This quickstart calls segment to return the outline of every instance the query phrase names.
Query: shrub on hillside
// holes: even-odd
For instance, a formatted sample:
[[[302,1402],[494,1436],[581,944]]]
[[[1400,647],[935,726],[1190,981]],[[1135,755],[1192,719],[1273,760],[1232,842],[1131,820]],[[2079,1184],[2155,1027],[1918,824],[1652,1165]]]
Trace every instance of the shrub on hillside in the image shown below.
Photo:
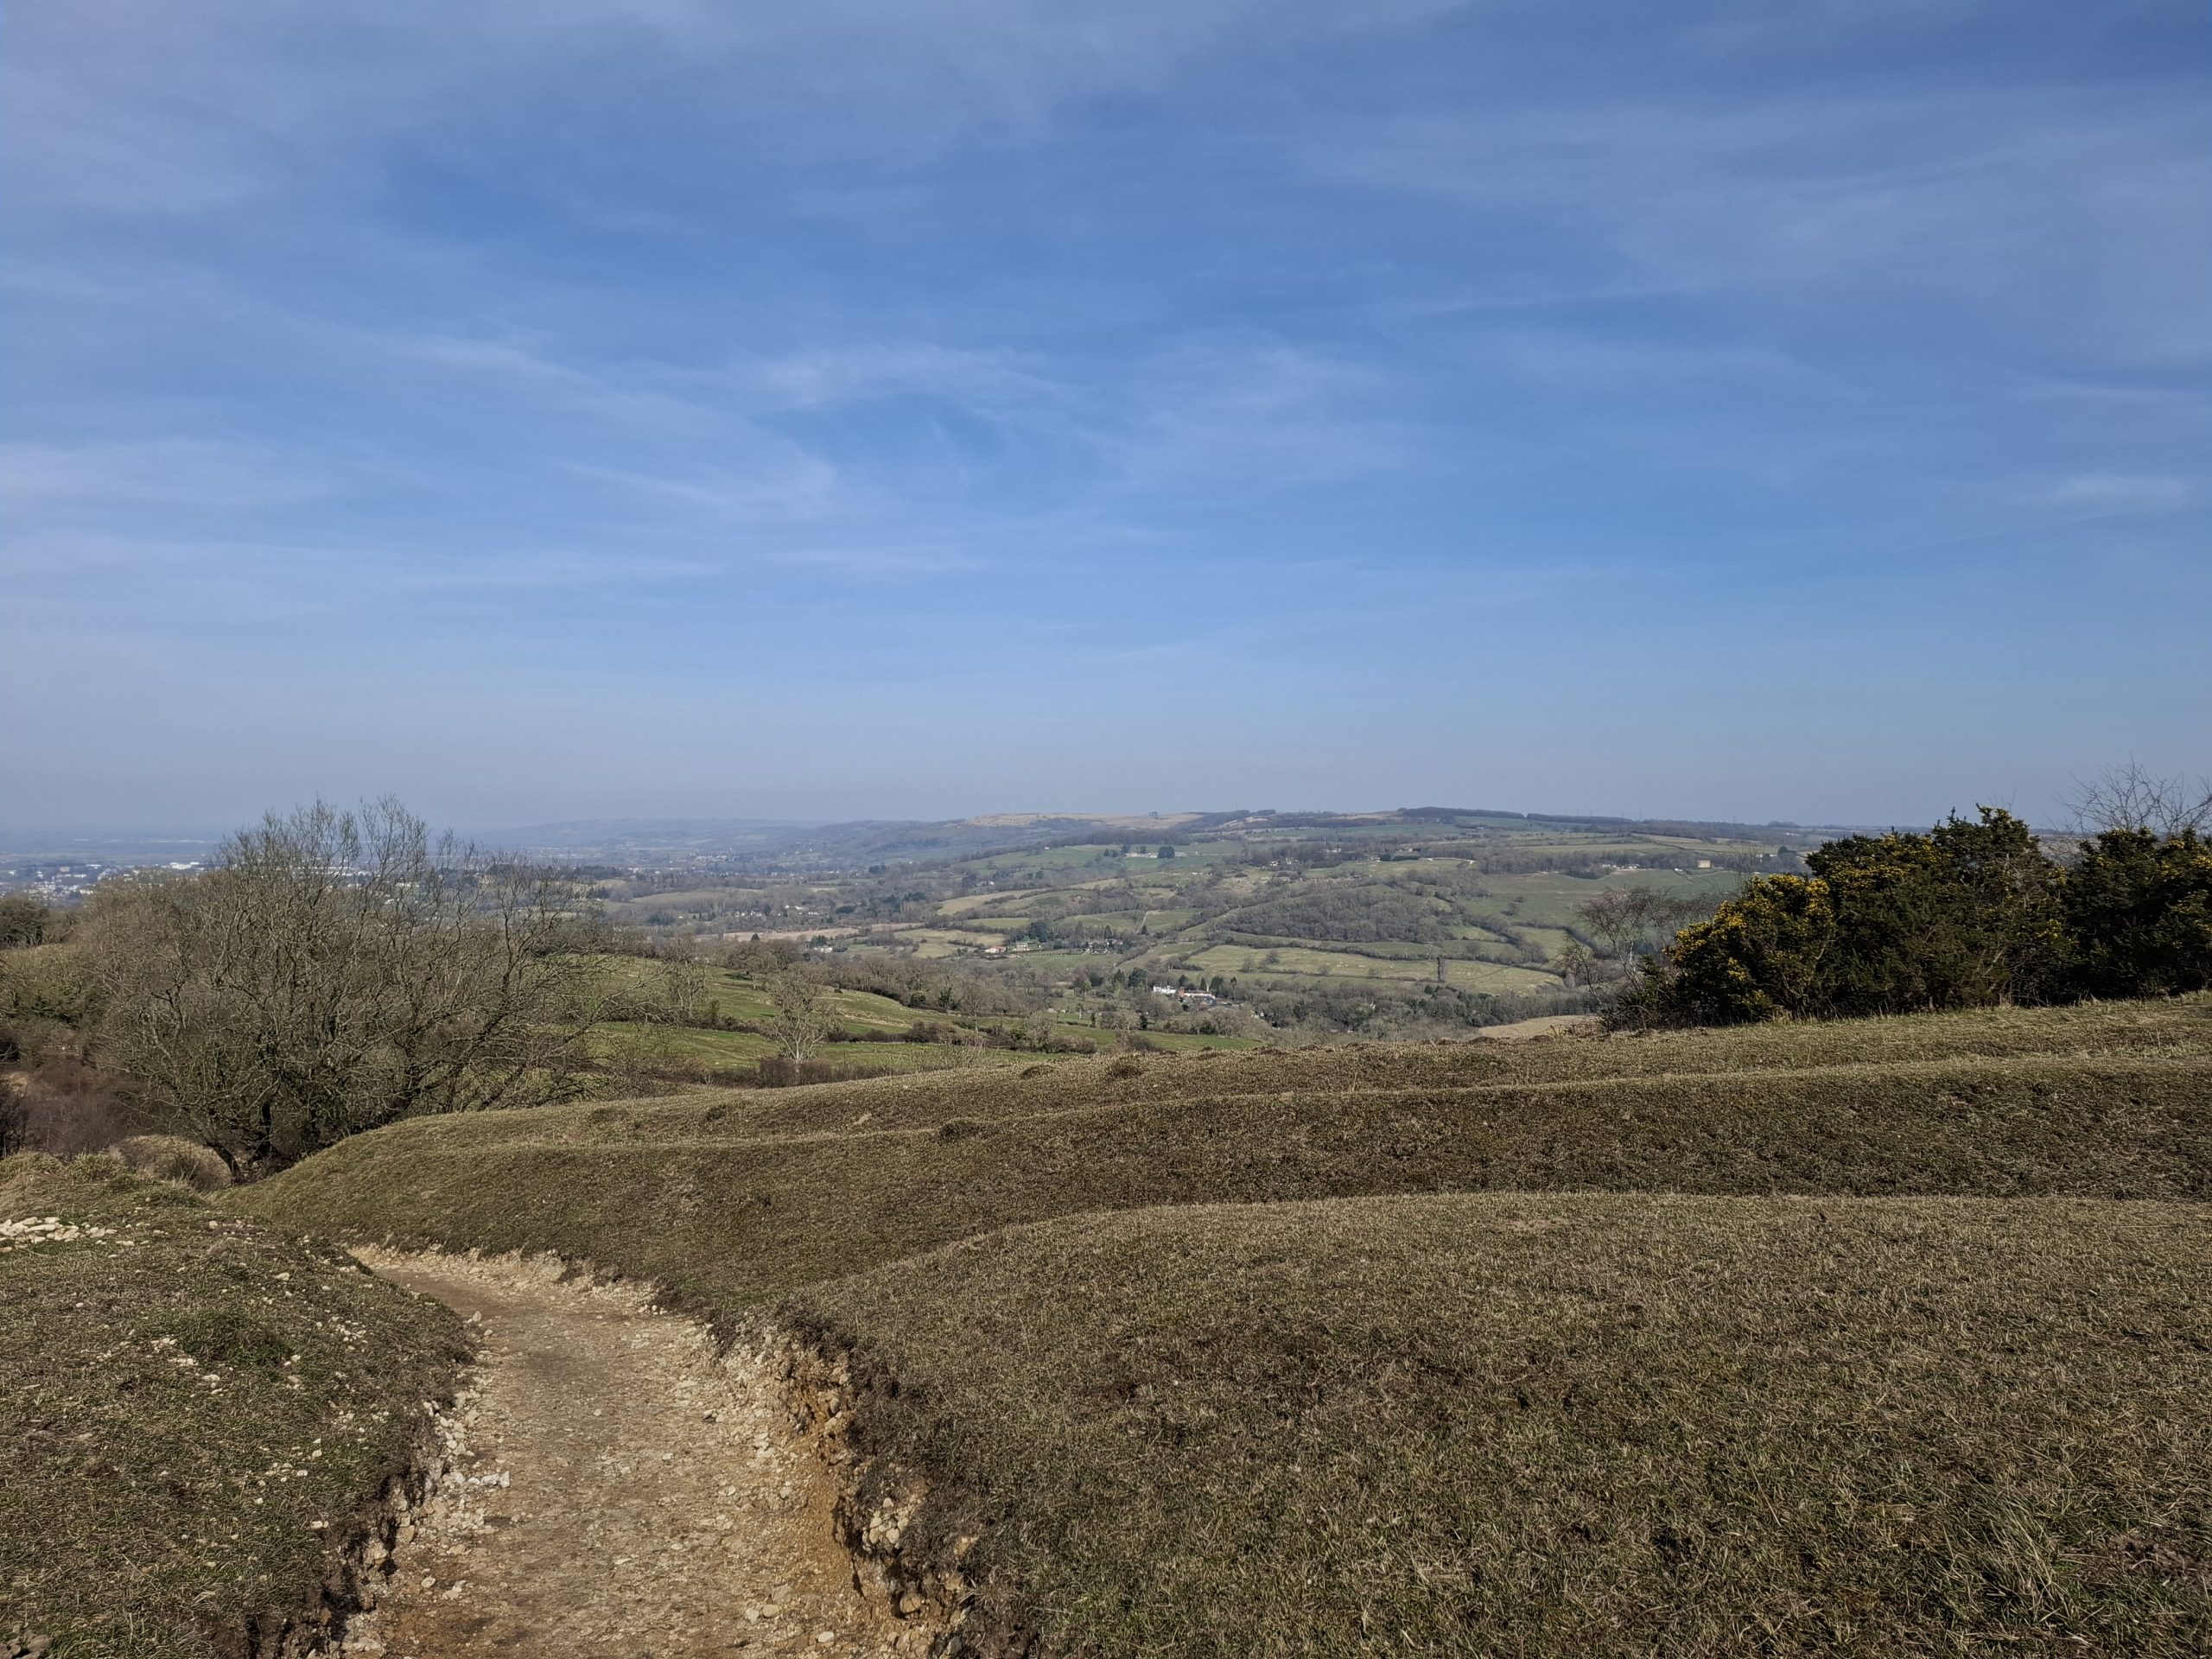
[[[1861,1016],[2104,996],[2159,995],[2212,986],[2212,851],[2190,830],[2164,837],[2145,829],[2109,830],[2092,838],[2071,870],[2048,857],[2028,826],[2005,810],[1983,808],[1976,822],[1954,817],[1929,833],[1849,837],[1826,844],[1806,858],[1809,875],[1757,878],[1706,922],[1684,929],[1618,1004],[1624,1023],[1719,1025],[1786,1017]]]
[[[61,944],[42,944],[10,949],[0,957],[0,1016],[16,1021],[34,1020],[73,1025],[84,1016],[89,987],[87,964],[81,951],[73,946]]]
[[[66,1057],[0,1077],[0,1115],[11,1120],[0,1131],[0,1150],[41,1152],[63,1158],[100,1150],[144,1126],[143,1116],[124,1097],[115,1076]]]
[[[1827,962],[1835,944],[1836,924],[1832,890],[1824,880],[1778,875],[1753,882],[1736,899],[1724,903],[1711,920],[1683,930],[1663,959],[1645,958],[1643,980],[1621,1000],[1624,1012],[1662,1024],[1718,1025],[1742,1023],[1808,1012],[1822,999]]]
[[[2190,829],[2164,838],[2144,828],[2107,830],[2089,840],[2065,883],[2063,906],[2073,984],[2083,995],[2116,997],[2212,988],[2212,846]]]
[[[2056,987],[2063,953],[2056,891],[2063,874],[2026,825],[2009,812],[1984,807],[1976,823],[1952,817],[1929,834],[1850,837],[1827,843],[1807,856],[1808,869],[1830,887],[1838,928],[1829,995],[1835,1014],[1888,1014],[2045,1000]]]

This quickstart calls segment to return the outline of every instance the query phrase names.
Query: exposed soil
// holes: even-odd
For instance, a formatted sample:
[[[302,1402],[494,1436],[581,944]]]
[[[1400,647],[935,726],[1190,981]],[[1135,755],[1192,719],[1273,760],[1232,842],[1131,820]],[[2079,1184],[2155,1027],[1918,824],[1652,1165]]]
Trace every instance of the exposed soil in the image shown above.
[[[741,1349],[721,1357],[701,1325],[661,1311],[635,1288],[562,1281],[558,1263],[361,1252],[364,1262],[390,1279],[454,1306],[480,1332],[480,1366],[446,1423],[448,1469],[400,1526],[374,1609],[352,1620],[339,1652],[350,1659],[507,1655],[521,1659],[686,1659],[784,1653],[871,1659],[927,1652],[935,1633],[920,1618],[899,1619],[860,1574],[834,1532],[832,1476],[802,1435],[766,1363]]]

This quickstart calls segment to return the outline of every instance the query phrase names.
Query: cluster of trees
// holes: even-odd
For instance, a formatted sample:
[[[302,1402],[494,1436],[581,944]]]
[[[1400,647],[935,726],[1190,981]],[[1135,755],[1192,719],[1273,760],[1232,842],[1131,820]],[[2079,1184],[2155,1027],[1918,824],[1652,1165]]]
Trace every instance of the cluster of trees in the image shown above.
[[[67,915],[29,893],[0,893],[0,950],[29,948],[63,938],[67,924]]]
[[[2212,846],[2200,834],[2206,810],[2184,805],[2159,822],[2134,807],[2084,834],[2069,861],[2052,857],[2024,823],[2007,811],[1983,807],[1974,821],[1954,817],[1929,833],[1853,836],[1827,843],[1807,856],[1808,875],[1758,877],[1653,959],[1618,1007],[1626,1022],[1682,1025],[1893,1014],[2001,1004],[2163,995],[2212,988]]]
[[[1430,981],[1314,979],[1255,993],[1255,1007],[1270,1025],[1353,1033],[1364,1039],[1399,1040],[1452,1037],[1471,1030],[1545,1015],[1593,1012],[1602,1006],[1603,994],[1578,988],[1506,995],[1469,990]]]
[[[1264,899],[1217,918],[1221,928],[1239,934],[1300,940],[1352,943],[1392,941],[1440,943],[1451,939],[1452,912],[1427,897],[1391,885],[1343,882],[1304,886],[1281,897]]]

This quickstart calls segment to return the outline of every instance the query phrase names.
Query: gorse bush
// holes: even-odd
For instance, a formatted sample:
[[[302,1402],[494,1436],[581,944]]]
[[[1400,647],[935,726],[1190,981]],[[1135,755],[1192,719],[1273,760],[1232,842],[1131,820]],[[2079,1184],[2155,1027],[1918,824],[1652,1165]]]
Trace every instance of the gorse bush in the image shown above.
[[[1854,836],[1827,843],[1807,857],[1808,875],[1758,877],[1707,921],[1684,929],[1619,1004],[1626,1023],[1721,1025],[1787,1017],[1826,1018],[2175,993],[2212,987],[2212,851],[2191,829],[2164,836],[2136,826],[2107,830],[2089,838],[2072,868],[2050,858],[2025,823],[2002,810],[1982,808],[1975,822],[1953,817],[1929,833]]]
[[[2177,993],[2212,985],[2212,847],[2190,829],[2163,837],[2144,828],[2108,830],[2091,842],[2063,884],[2063,908],[2073,984],[2084,995],[2121,996]]]

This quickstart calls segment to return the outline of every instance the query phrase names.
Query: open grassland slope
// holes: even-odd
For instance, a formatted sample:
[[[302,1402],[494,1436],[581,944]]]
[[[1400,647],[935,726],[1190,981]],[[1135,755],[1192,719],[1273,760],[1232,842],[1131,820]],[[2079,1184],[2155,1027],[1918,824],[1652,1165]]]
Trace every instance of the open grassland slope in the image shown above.
[[[409,1296],[326,1249],[213,1210],[180,1187],[140,1179],[113,1160],[0,1160],[0,1637],[50,1637],[52,1659],[158,1659],[301,1652],[347,1592],[340,1558],[380,1522],[386,1486],[408,1471],[425,1424],[424,1402],[447,1393],[465,1355],[458,1321],[442,1307]]]
[[[2074,1653],[2177,1659],[2212,1647],[2212,1233],[2195,1207],[2056,1200],[1802,1200],[1457,1195],[1084,1216],[984,1237],[805,1293],[783,1315],[849,1359],[861,1395],[856,1418],[885,1496],[918,1473],[931,1496],[906,1539],[909,1552],[949,1558],[972,1537],[982,1650],[1096,1656],[1421,1654],[1566,1659],[1566,1656]]]
[[[266,1217],[408,1244],[550,1250],[657,1282],[730,1331],[766,1318],[847,1362],[852,1424],[881,1497],[927,1489],[906,1548],[920,1571],[962,1569],[978,1588],[970,1646],[1063,1656],[1387,1652],[1510,1656],[2063,1651],[2179,1657],[2212,1643],[2212,1560],[2202,1475],[2212,1452],[2212,1001],[2198,1000],[1637,1038],[1166,1057],[417,1121],[360,1137],[223,1202]]]
[[[1993,1010],[1819,1024],[1777,1024],[1677,1032],[1576,1035],[1530,1043],[1456,1042],[1360,1045],[1031,1061],[1016,1068],[864,1080],[817,1088],[707,1093],[628,1103],[613,1117],[603,1103],[541,1109],[519,1121],[505,1114],[441,1122],[434,1132],[449,1144],[469,1138],[510,1139],[525,1122],[531,1138],[604,1140],[617,1120],[646,1137],[693,1135],[703,1124],[725,1135],[910,1127],[1035,1116],[1097,1106],[1217,1096],[1414,1090],[1784,1071],[1979,1058],[2164,1057],[2212,1061],[2212,995],[2159,1001]]]
[[[1968,1020],[1883,1022],[1908,1052],[2001,1032],[2011,1053],[1758,1071],[1670,1070],[1697,1046],[1641,1040],[1417,1051],[1431,1067],[1429,1085],[1344,1089],[1348,1065],[1402,1078],[1416,1073],[1393,1057],[1339,1051],[1160,1062],[1128,1078],[1089,1065],[1055,1068],[961,1117],[940,1116],[1001,1081],[978,1074],[972,1092],[851,1084],[779,1091],[766,1126],[750,1115],[760,1096],[628,1103],[417,1121],[356,1138],[234,1199],[254,1213],[297,1224],[445,1249],[550,1249],[657,1281],[721,1313],[823,1278],[862,1270],[994,1228],[1099,1209],[1471,1190],[1599,1190],[1735,1194],[2050,1195],[2192,1200],[2212,1198],[2212,1059],[2170,1041],[2087,1058],[2037,1054],[2018,1039],[2037,1019]],[[815,1115],[901,1099],[937,1126],[885,1128],[862,1110],[842,1131],[800,1127]],[[1607,1055],[1661,1067],[1574,1080],[1538,1081],[1545,1073],[1592,1068]],[[1299,1083],[1306,1060],[1324,1085],[1236,1093],[1199,1092],[1223,1083]],[[1825,1029],[1800,1027],[1818,1058],[1837,1053]],[[2052,1020],[2044,1031],[2078,1048],[2082,1030]],[[1158,1086],[1161,1072],[1184,1082],[1179,1096]],[[990,1116],[1020,1100],[1028,1114]]]

